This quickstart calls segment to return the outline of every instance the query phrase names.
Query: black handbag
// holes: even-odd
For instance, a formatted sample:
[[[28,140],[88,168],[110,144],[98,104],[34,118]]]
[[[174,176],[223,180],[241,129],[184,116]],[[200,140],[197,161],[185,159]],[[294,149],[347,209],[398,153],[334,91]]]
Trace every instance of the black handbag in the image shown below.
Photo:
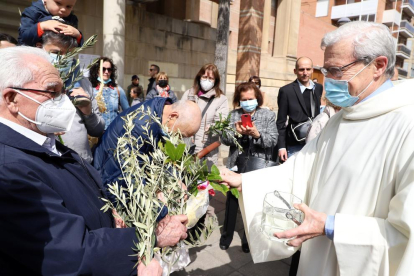
[[[310,118],[309,117],[307,121],[296,124],[291,124],[291,130],[294,137],[296,141],[301,142],[305,142],[307,135],[309,129],[312,123],[312,119]]]
[[[265,158],[263,158],[256,156],[252,154],[251,143],[250,138],[249,140],[249,145],[248,150],[243,152],[239,154],[236,160],[236,165],[238,169],[237,173],[244,173],[278,165],[278,163],[274,161],[271,160],[271,154],[268,154],[268,149],[265,149]],[[273,146],[270,150],[270,152],[273,152]],[[263,149],[264,145],[262,140]]]
[[[305,143],[308,132],[309,129],[312,123],[312,120],[315,116],[315,112],[314,91],[314,87],[312,90],[311,103],[311,119],[309,116],[307,121],[302,122],[294,124],[293,123],[290,125],[293,136],[297,142]]]

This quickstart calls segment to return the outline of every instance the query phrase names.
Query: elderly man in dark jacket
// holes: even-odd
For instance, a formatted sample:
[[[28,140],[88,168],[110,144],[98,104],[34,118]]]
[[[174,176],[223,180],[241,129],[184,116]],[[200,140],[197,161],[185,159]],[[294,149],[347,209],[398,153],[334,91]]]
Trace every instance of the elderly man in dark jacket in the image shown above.
[[[100,210],[103,205],[101,198],[106,197],[98,172],[72,150],[55,141],[53,132],[69,130],[76,109],[62,91],[62,82],[57,71],[49,62],[47,53],[37,48],[20,46],[0,50],[0,133],[0,244],[0,275],[129,275],[137,273],[133,267],[137,259],[131,255],[135,253],[132,249],[136,237],[134,228],[115,229],[115,224],[111,214],[104,213]],[[158,246],[173,245],[186,237],[186,216],[172,216],[158,225],[156,231]],[[145,275],[154,270],[160,275],[161,268],[153,258],[149,266],[139,265],[138,272]]]
[[[171,99],[167,98],[158,97],[132,107],[122,113],[112,122],[103,136],[95,151],[94,158],[94,167],[100,172],[104,185],[111,184],[116,181],[121,185],[126,185],[123,181],[118,178],[122,176],[122,172],[118,162],[114,156],[114,150],[117,146],[118,138],[125,134],[124,121],[122,117],[143,107],[145,111],[149,108],[156,116],[160,118],[162,123],[167,125],[170,130],[180,130],[184,137],[191,137],[198,131],[201,121],[201,112],[199,108],[194,102],[188,101],[179,101],[173,104],[171,103]],[[134,122],[135,126],[131,134],[137,137],[141,136],[143,140],[149,139],[143,132],[143,127],[147,125],[148,115],[137,116]],[[164,136],[162,129],[155,121],[148,126],[154,138],[158,141]],[[140,149],[140,153],[147,154],[153,150],[150,144],[144,144]],[[113,199],[111,195],[108,194],[108,197]]]

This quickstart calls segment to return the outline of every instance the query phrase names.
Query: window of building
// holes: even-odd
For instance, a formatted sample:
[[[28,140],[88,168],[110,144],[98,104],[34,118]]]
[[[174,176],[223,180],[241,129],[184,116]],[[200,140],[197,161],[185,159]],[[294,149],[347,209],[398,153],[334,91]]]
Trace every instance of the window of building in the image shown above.
[[[323,17],[328,15],[329,4],[329,0],[318,0],[317,3],[316,8],[316,12],[315,17]]]

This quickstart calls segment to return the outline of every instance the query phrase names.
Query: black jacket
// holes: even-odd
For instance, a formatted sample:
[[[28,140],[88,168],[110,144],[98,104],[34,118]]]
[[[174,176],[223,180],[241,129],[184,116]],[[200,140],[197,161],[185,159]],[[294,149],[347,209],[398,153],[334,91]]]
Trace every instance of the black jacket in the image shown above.
[[[278,142],[278,148],[284,148],[288,147],[301,144],[294,139],[291,129],[291,123],[295,124],[306,121],[311,116],[306,109],[304,98],[302,94],[297,80],[293,82],[280,88],[278,96],[278,114],[276,123],[279,135]],[[320,102],[323,89],[322,85],[315,83],[314,94],[315,107],[314,118],[320,113]],[[289,116],[288,124],[286,127],[286,122]]]
[[[103,206],[104,189],[97,171],[72,150],[57,142],[57,148],[62,155],[58,156],[0,122],[0,275],[124,275],[137,274],[134,268],[137,258],[129,255],[136,254],[132,249],[134,239],[136,242],[135,228],[115,229],[111,213],[105,213],[99,209]]]

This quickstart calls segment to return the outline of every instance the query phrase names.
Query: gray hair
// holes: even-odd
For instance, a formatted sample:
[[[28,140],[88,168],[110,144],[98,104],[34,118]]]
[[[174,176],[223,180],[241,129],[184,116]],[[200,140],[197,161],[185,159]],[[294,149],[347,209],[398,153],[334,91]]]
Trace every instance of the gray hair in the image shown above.
[[[3,66],[0,66],[0,96],[1,98],[2,91],[9,87],[23,87],[27,83],[34,80],[34,77],[32,69],[28,64],[33,63],[32,59],[34,56],[39,57],[43,59],[48,63],[52,62],[49,56],[44,50],[38,48],[26,46],[20,46],[16,47],[12,47],[6,48],[0,50],[0,64]]]
[[[387,69],[386,67],[385,75],[392,79],[394,74],[395,60],[396,60],[395,43],[390,31],[385,25],[371,22],[366,22],[354,21],[346,24],[333,31],[326,34],[322,40],[321,47],[324,51],[326,47],[334,45],[340,41],[352,38],[353,47],[354,47],[353,55],[355,59],[361,60],[365,57],[369,57],[363,62],[367,64],[378,56],[385,56],[388,60]]]

